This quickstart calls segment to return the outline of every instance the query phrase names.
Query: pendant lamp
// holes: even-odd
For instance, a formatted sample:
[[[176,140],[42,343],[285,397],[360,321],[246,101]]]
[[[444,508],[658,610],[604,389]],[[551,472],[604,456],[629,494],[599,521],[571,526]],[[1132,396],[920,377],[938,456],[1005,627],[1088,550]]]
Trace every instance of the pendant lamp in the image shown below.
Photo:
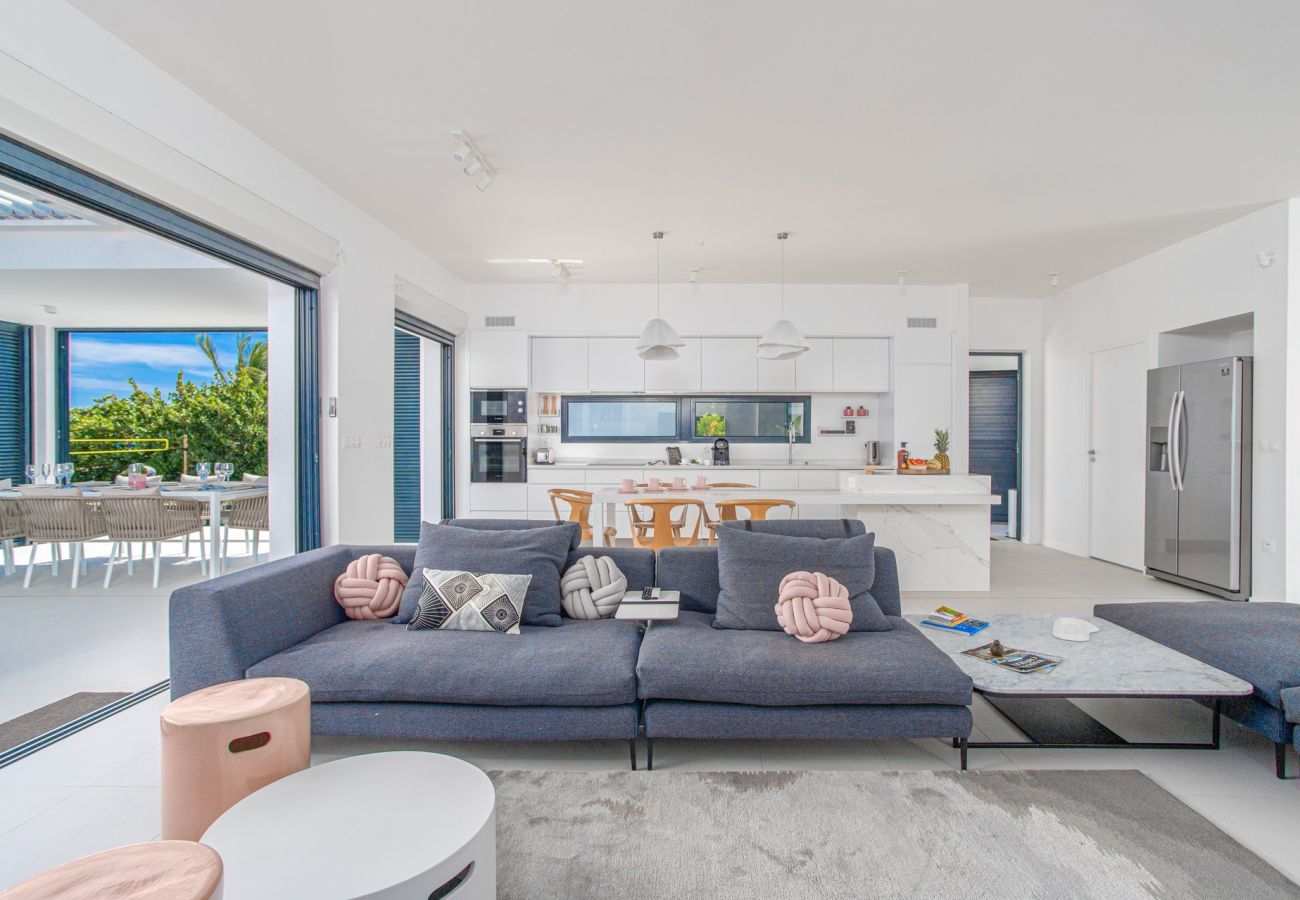
[[[660,242],[663,237],[663,232],[654,232],[653,237],[656,242],[656,316],[647,322],[641,334],[636,348],[638,356],[644,360],[660,361],[677,359],[679,355],[678,347],[684,346],[684,342],[672,326],[660,316]]]
[[[792,359],[807,351],[810,347],[809,343],[792,321],[784,318],[784,248],[788,233],[782,232],[777,234],[777,238],[780,243],[780,319],[769,328],[759,341],[757,347],[757,355],[760,359],[773,360]]]

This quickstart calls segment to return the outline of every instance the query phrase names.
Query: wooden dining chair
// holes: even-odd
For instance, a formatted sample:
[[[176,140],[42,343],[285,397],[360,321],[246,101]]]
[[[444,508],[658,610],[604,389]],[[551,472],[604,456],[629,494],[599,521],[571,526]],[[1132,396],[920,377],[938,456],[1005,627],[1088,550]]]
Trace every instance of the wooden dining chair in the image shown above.
[[[741,483],[718,482],[716,483],[711,483],[708,487],[715,488],[728,488],[753,489],[757,486],[751,484]]]
[[[589,491],[563,488],[552,488],[548,492],[556,522],[574,522],[580,525],[582,540],[594,542],[594,530],[590,520],[590,514],[593,503],[593,493]],[[614,526],[606,525],[603,529],[603,538],[604,546],[612,548],[617,530]],[[559,502],[567,503],[569,507],[568,516],[562,517],[559,507]]]
[[[796,506],[795,501],[784,499],[731,498],[718,500],[714,503],[718,512],[718,520],[708,520],[710,546],[716,544],[717,529],[722,522],[739,520],[737,509],[746,511],[748,519],[756,521],[765,520],[769,511],[773,509],[787,507],[791,510],[791,516]]]
[[[623,501],[633,522],[633,546],[657,550],[669,547],[685,547],[698,545],[700,524],[705,513],[703,500],[680,498],[642,498]],[[683,526],[673,512],[680,507],[694,508],[701,514],[695,518],[694,526],[689,535],[682,535]],[[686,520],[683,514],[681,521]]]

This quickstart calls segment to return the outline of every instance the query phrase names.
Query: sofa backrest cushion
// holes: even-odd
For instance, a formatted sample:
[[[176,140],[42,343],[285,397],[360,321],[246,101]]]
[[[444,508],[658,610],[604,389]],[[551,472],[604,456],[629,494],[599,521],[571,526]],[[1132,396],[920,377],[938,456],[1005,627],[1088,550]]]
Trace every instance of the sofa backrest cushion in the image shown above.
[[[560,578],[570,551],[580,540],[580,527],[575,523],[551,524],[544,527],[499,529],[469,528],[424,522],[421,526],[420,538],[415,551],[412,571],[419,572],[426,568],[444,570],[463,570],[472,572],[532,575],[521,616],[523,625],[562,626]],[[394,624],[410,623],[419,602],[423,579],[413,576],[408,582]]]
[[[719,523],[722,528],[738,528],[754,532],[798,537],[819,538],[842,538],[859,536],[867,533],[864,522],[856,519],[773,519],[756,521],[745,519]]]
[[[581,527],[575,523],[562,523],[549,520],[451,518],[442,520],[442,524],[461,528],[496,531],[532,529],[554,527],[558,525],[571,526],[573,535],[571,549],[577,549],[582,540]]]
[[[564,567],[566,572],[580,557],[608,557],[612,559],[627,579],[627,590],[638,591],[655,584],[655,552],[648,549],[625,547],[581,547],[570,552]]]
[[[823,573],[839,582],[847,591],[852,614],[851,631],[888,631],[891,625],[870,593],[874,577],[874,534],[834,538],[798,537],[753,531],[742,528],[723,528],[718,531],[720,592],[713,624],[715,628],[749,630],[782,630],[774,608],[779,597],[782,580],[791,573],[802,571]]]
[[[656,577],[658,586],[665,590],[676,590],[681,593],[681,609],[712,614],[716,612],[716,602],[721,589],[718,574],[718,551],[716,547],[686,547],[682,548],[667,548],[659,552],[656,563]],[[896,559],[892,549],[876,546],[873,552],[875,564],[875,576],[871,592],[881,610],[887,616],[901,616],[901,607]]]

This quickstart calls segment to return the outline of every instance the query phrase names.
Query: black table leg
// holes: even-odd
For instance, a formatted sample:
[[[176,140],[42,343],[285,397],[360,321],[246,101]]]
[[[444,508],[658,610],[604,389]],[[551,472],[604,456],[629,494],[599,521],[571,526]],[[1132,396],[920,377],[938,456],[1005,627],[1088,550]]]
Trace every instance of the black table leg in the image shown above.
[[[1059,697],[1016,697],[984,695],[986,700],[1027,737],[1025,741],[969,741],[969,747],[1002,749],[1037,748],[1102,749],[1109,748],[1182,749],[1219,749],[1221,732],[1221,699],[1213,698],[1212,705],[1211,740],[1207,742],[1130,742],[1102,724],[1068,699]]]

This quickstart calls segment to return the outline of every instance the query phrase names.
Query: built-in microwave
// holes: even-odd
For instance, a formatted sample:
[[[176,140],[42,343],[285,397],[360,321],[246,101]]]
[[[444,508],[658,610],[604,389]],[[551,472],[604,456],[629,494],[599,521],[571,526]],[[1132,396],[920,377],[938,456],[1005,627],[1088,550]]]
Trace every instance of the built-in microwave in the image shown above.
[[[527,449],[526,426],[512,425],[487,426],[477,425],[471,427],[471,447],[470,480],[476,483],[522,483],[527,481]]]
[[[500,390],[471,390],[470,405],[470,425],[527,424],[527,391],[520,389],[502,389]]]

